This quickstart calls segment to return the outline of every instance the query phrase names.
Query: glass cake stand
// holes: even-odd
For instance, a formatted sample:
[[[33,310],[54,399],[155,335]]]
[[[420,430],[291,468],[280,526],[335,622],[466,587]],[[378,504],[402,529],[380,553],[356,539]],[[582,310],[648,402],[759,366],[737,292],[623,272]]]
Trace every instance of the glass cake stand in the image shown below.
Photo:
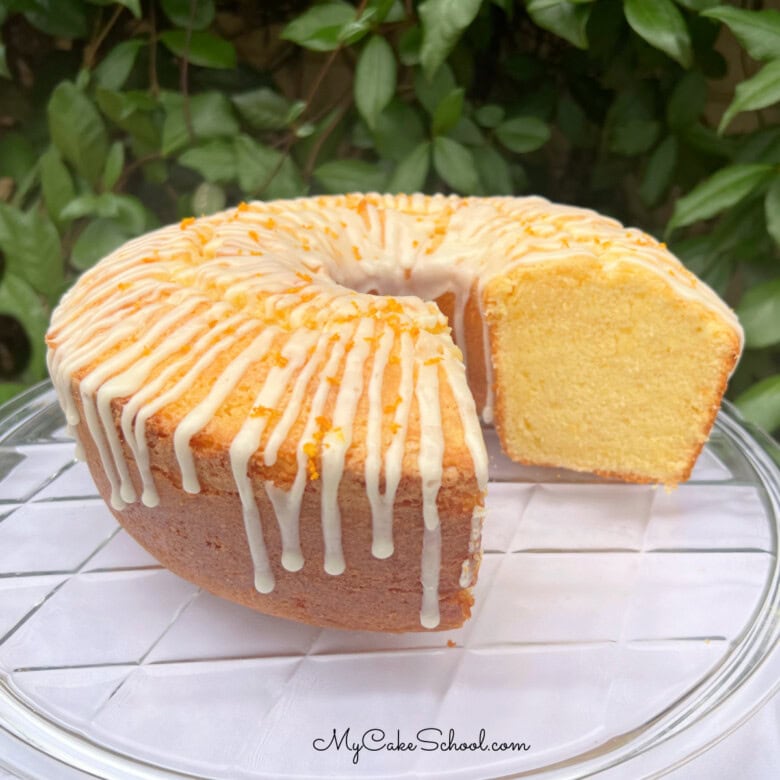
[[[491,457],[491,480],[484,554],[472,620],[461,630],[395,635],[323,630],[264,616],[220,600],[160,568],[118,525],[97,496],[84,463],[75,462],[53,391],[43,383],[0,409],[0,766],[30,778],[278,778],[529,777],[558,778],[659,776],[706,749],[748,719],[780,687],[778,533],[780,494],[777,444],[747,426],[727,405],[690,481],[676,490],[614,483],[555,470],[522,468],[501,457],[493,432],[486,431]],[[453,750],[451,744],[472,743],[471,749]]]

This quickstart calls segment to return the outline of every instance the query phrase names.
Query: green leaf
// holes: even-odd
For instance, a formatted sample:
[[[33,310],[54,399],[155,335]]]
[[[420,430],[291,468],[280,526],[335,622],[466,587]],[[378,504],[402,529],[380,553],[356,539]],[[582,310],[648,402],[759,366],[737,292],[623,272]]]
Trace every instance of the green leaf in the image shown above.
[[[118,181],[124,167],[124,144],[120,141],[115,141],[110,148],[102,178],[102,188],[106,191],[110,191]]]
[[[748,348],[761,348],[780,343],[780,278],[754,286],[749,289],[741,299],[736,311],[745,332],[745,343]]]
[[[476,109],[474,116],[477,122],[483,127],[491,129],[497,127],[505,117],[505,110],[503,106],[492,104],[487,104]]]
[[[7,79],[11,79],[11,74],[7,64],[5,44],[0,41],[0,76]]]
[[[113,219],[130,235],[137,235],[143,232],[147,225],[147,214],[142,204],[136,197],[124,194],[104,193],[97,195],[89,193],[74,198],[62,211],[60,217],[64,220],[77,219],[88,216],[94,216]]]
[[[396,161],[402,160],[425,139],[426,133],[418,111],[410,105],[398,99],[394,99],[379,116],[373,131],[374,146],[381,157]]]
[[[21,377],[22,381],[30,382],[42,379],[46,373],[46,364],[45,359],[46,351],[44,336],[48,326],[48,314],[39,296],[25,280],[7,271],[0,282],[0,313],[14,318],[22,325],[29,340],[31,352],[29,364]]]
[[[28,138],[19,132],[10,132],[0,138],[0,177],[11,177],[18,185],[35,166],[38,158],[36,151]]]
[[[678,4],[692,11],[700,12],[718,5],[721,0],[675,0]]]
[[[150,115],[150,110],[156,107],[156,102],[145,93],[133,92],[120,92],[98,88],[95,97],[100,110],[117,126],[131,135],[134,141],[138,142],[151,149],[158,149],[160,142],[160,131]]]
[[[223,209],[226,203],[226,196],[224,191],[220,186],[206,182],[204,182],[193,192],[192,204],[193,210],[196,215],[203,216],[212,214]]]
[[[232,96],[231,99],[242,117],[251,127],[261,130],[269,130],[282,129],[295,120],[300,114],[305,106],[304,102],[298,101],[291,103],[284,97],[270,88],[262,87],[261,88]]]
[[[486,143],[484,135],[475,122],[466,116],[461,116],[455,125],[447,132],[447,136],[467,146],[481,146]]]
[[[740,202],[771,178],[774,169],[770,165],[752,164],[738,164],[723,168],[707,179],[701,182],[689,193],[676,202],[672,218],[669,223],[667,230],[691,224],[700,220],[707,219]]]
[[[756,60],[773,60],[780,58],[780,12],[776,10],[766,10],[750,11],[727,6],[721,6],[704,11],[703,16],[723,22],[732,32],[744,49]]]
[[[439,136],[434,140],[433,153],[433,161],[436,172],[449,186],[463,194],[473,194],[479,187],[479,176],[472,153],[463,145],[445,136]]]
[[[232,69],[236,67],[237,59],[236,50],[232,43],[209,32],[195,31],[189,34],[184,30],[166,30],[159,35],[159,40],[175,55],[188,60],[192,64],[199,66],[217,69]]]
[[[367,192],[379,192],[385,189],[387,178],[385,172],[373,164],[360,160],[335,160],[323,164],[314,171],[314,176],[327,192],[332,193]]]
[[[464,104],[464,91],[461,87],[452,91],[441,100],[434,111],[432,125],[432,132],[433,136],[446,134],[456,125],[461,118]]]
[[[513,185],[508,162],[494,147],[485,146],[474,149],[473,153],[477,168],[485,195],[513,195]]]
[[[186,150],[179,158],[179,164],[197,171],[208,181],[214,183],[225,183],[235,180],[237,175],[236,154],[233,144],[229,140],[215,139]]]
[[[196,139],[204,140],[212,138],[229,137],[239,133],[239,125],[233,113],[232,106],[228,98],[220,92],[204,92],[190,98],[189,105],[191,125]],[[179,93],[166,93],[164,97],[166,112],[162,137],[162,154],[167,155],[178,150],[190,142],[184,111],[184,99]]]
[[[47,211],[53,220],[59,224],[61,211],[75,196],[74,185],[70,174],[55,147],[51,147],[40,157],[40,171],[43,196]]]
[[[690,36],[684,19],[678,8],[669,0],[624,0],[624,8],[626,19],[634,31],[652,46],[664,52],[686,68],[690,67],[692,60],[692,53]]]
[[[735,400],[736,405],[747,420],[769,432],[775,431],[780,425],[780,373],[766,378],[754,385]]]
[[[88,30],[86,11],[83,0],[31,0],[24,4],[24,16],[34,27],[51,36],[65,38],[85,38]]]
[[[173,24],[186,29],[201,30],[209,26],[215,17],[215,6],[213,0],[161,0],[161,4],[165,14]]]
[[[411,67],[420,64],[420,53],[422,42],[422,30],[418,25],[414,25],[405,31],[400,37],[398,44],[398,54],[400,62],[405,65]]]
[[[512,151],[519,153],[525,153],[537,150],[550,139],[550,128],[538,118],[528,116],[510,119],[501,123],[495,130],[496,138],[506,147]]]
[[[343,2],[331,2],[320,5],[315,5],[291,21],[282,31],[280,37],[285,40],[291,41],[305,48],[316,51],[332,51],[341,45],[340,35],[343,28],[355,19],[356,11],[355,7]]]
[[[340,42],[349,47],[358,41],[373,27],[379,24],[387,18],[394,4],[394,0],[373,0],[367,3],[365,9],[357,18],[343,26],[339,35]],[[402,17],[405,15],[401,7]],[[393,19],[386,19],[392,22]]]
[[[72,164],[78,172],[95,187],[103,170],[108,149],[108,140],[103,120],[91,100],[71,82],[63,81],[53,90],[47,107],[49,130],[52,141],[66,161]]]
[[[430,167],[430,142],[425,141],[413,149],[404,159],[399,162],[394,171],[387,186],[387,191],[393,193],[413,193],[423,191]]]
[[[431,79],[426,78],[422,70],[416,70],[414,84],[415,94],[418,100],[431,116],[441,101],[457,87],[456,81],[451,69],[445,64],[437,70],[435,76]]]
[[[669,135],[660,143],[648,160],[644,176],[639,191],[640,196],[643,202],[651,207],[657,205],[667,191],[673,180],[678,157],[678,143],[674,135]]]
[[[124,85],[134,66],[140,50],[146,43],[139,39],[132,39],[118,44],[109,52],[95,69],[95,77],[98,85],[103,88],[113,90],[118,90]]]
[[[689,71],[679,80],[672,93],[667,104],[666,115],[669,126],[675,129],[685,127],[694,123],[700,116],[704,109],[707,96],[707,85],[706,80],[700,71]]]
[[[661,129],[660,123],[654,120],[640,119],[630,119],[610,127],[608,148],[617,154],[633,156],[647,152],[657,140]]]
[[[586,28],[591,12],[590,5],[573,3],[566,0],[526,0],[526,9],[534,22],[539,26],[566,40],[577,48],[584,49],[588,47]]]
[[[98,218],[88,223],[80,234],[73,247],[70,260],[71,264],[78,270],[86,270],[127,241],[132,236],[125,229],[112,219]]]
[[[465,29],[472,23],[478,12],[483,0],[426,0],[419,6],[418,11],[422,26],[423,35],[420,53],[421,64],[427,78],[431,79],[447,58]]]
[[[240,135],[234,139],[234,145],[238,182],[243,192],[249,195],[259,194],[269,199],[297,197],[305,193],[305,185],[294,162],[289,156],[285,157],[278,151],[263,145],[246,135]]]
[[[375,126],[377,118],[394,96],[396,85],[396,63],[392,48],[380,35],[373,35],[361,52],[355,70],[354,92],[356,107],[371,129]]]
[[[88,0],[91,4],[96,5],[105,6],[117,4],[126,7],[133,15],[136,19],[140,19],[142,14],[141,9],[141,0]]]
[[[780,176],[776,176],[767,193],[765,201],[765,210],[767,230],[779,248],[780,246]],[[780,329],[780,322],[777,327]]]
[[[737,85],[734,99],[724,114],[717,130],[722,133],[736,115],[744,111],[761,109],[780,101],[780,58],[764,66],[755,76]]]
[[[25,281],[41,294],[50,295],[59,290],[62,283],[62,267],[59,235],[52,221],[46,216],[35,211],[25,212],[0,202],[0,249],[4,253],[6,271]]]

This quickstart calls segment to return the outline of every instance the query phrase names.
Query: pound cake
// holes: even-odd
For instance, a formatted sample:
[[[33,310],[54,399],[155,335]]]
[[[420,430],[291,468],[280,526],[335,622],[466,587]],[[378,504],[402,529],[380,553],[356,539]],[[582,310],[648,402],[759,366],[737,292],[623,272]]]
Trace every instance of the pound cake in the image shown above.
[[[324,626],[389,631],[454,628],[468,619],[479,562],[488,468],[479,421],[494,423],[506,453],[520,462],[589,471],[626,480],[674,484],[687,478],[709,432],[742,345],[742,330],[730,309],[653,238],[588,210],[552,204],[541,198],[350,195],[245,204],[209,217],[185,220],[127,243],[84,274],[56,308],[47,337],[49,369],[66,417],[103,497],[123,526],[166,567],[210,591],[267,613]]]

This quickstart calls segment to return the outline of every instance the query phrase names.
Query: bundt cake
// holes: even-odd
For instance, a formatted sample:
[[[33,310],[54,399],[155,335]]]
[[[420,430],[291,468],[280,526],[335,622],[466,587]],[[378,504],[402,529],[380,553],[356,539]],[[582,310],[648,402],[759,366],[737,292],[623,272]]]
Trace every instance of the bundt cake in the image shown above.
[[[49,367],[62,407],[102,494],[123,526],[167,567],[210,591],[265,612],[325,626],[395,631],[456,627],[468,619],[478,565],[488,465],[478,417],[495,425],[506,453],[520,462],[590,471],[626,480],[673,484],[686,479],[706,438],[741,348],[742,331],[731,310],[653,238],[588,210],[554,205],[541,198],[350,195],[255,203],[158,230],[124,245],[83,275],[57,306],[47,338]]]

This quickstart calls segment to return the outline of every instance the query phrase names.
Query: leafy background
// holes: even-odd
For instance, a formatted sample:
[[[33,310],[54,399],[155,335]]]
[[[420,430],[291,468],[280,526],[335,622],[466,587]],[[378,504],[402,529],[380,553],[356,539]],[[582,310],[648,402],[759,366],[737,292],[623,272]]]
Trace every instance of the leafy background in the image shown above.
[[[590,206],[663,238],[687,265],[736,307],[747,332],[747,350],[728,391],[747,417],[771,431],[780,428],[780,16],[777,2],[720,3],[716,0],[379,0],[313,3],[194,0],[0,0],[0,399],[45,376],[44,334],[51,308],[78,274],[129,237],[192,214],[209,213],[244,199],[289,197],[312,193],[369,190],[511,194],[538,193],[558,201]]]

